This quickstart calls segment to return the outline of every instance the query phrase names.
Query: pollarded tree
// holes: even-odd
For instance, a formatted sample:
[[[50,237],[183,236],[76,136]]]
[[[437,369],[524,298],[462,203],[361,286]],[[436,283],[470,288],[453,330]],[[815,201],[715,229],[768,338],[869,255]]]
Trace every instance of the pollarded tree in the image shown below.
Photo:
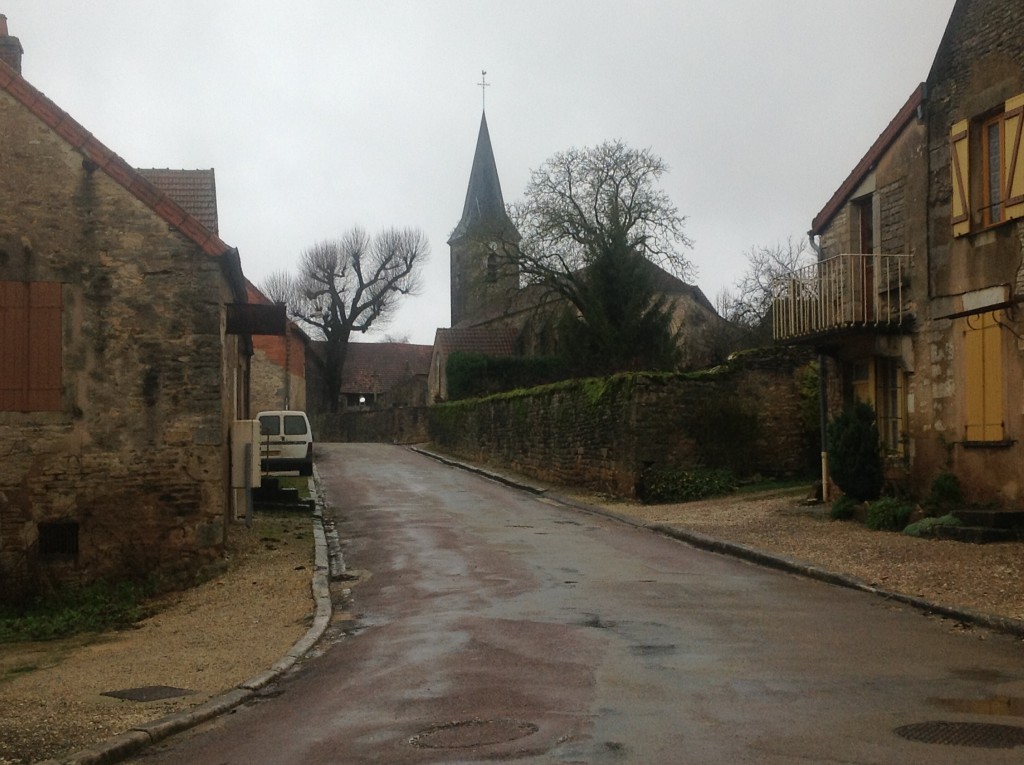
[[[290,317],[310,330],[311,334],[326,341],[324,367],[326,404],[330,411],[338,411],[342,377],[349,340],[353,332],[365,332],[375,325],[386,324],[402,295],[416,294],[420,285],[419,275],[422,264],[429,255],[429,246],[425,235],[417,229],[386,229],[372,237],[359,227],[352,229],[339,239],[322,241],[306,249],[302,254],[297,274],[274,273],[264,282],[263,291],[269,298],[285,303]]]
[[[523,200],[509,210],[522,240],[504,250],[514,252],[522,278],[566,299],[571,307],[563,333],[563,343],[584,355],[576,361],[590,373],[642,368],[672,368],[678,356],[673,319],[673,306],[658,289],[658,266],[681,279],[692,274],[692,266],[682,253],[692,245],[684,232],[684,218],[658,184],[666,169],[664,162],[649,150],[635,150],[616,140],[591,148],[573,149],[557,154],[532,173]]]

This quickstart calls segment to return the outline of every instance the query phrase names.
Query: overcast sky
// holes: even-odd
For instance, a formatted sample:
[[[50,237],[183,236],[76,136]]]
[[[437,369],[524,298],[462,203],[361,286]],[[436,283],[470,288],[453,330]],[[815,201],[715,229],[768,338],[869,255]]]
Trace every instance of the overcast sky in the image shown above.
[[[372,231],[390,225],[420,227],[428,236],[432,252],[422,295],[408,300],[384,332],[431,344],[436,326],[449,326],[448,237],[461,215],[481,115],[481,70],[487,70],[486,113],[505,201],[519,199],[531,171],[557,151],[614,139],[655,152],[670,165],[663,186],[686,217],[698,283],[710,300],[741,276],[750,247],[804,236],[814,216],[926,75],[955,0],[529,0],[424,0],[401,2],[381,0],[0,0],[0,10],[25,49],[22,74],[106,145],[136,167],[215,168],[221,238],[239,249],[246,274],[256,285],[277,269],[293,270],[303,248],[358,224]]]

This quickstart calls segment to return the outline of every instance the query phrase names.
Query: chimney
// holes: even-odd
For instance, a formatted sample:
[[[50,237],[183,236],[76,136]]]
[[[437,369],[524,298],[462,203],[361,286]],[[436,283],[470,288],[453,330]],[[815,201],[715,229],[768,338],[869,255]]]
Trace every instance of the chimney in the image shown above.
[[[18,38],[9,35],[6,16],[0,13],[0,61],[2,61],[20,74],[23,49]]]

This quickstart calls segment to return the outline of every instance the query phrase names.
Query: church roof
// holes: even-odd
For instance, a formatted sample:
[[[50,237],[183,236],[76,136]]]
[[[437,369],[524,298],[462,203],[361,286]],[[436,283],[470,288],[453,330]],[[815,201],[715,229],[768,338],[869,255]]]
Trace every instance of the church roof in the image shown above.
[[[467,327],[465,328],[440,328],[436,330],[434,347],[445,356],[457,351],[480,353],[484,355],[497,357],[514,355],[515,351],[516,330],[510,327]]]
[[[486,115],[482,114],[480,128],[462,216],[449,239],[449,244],[467,234],[470,230],[484,225],[506,232],[513,227],[506,211],[486,120]]]

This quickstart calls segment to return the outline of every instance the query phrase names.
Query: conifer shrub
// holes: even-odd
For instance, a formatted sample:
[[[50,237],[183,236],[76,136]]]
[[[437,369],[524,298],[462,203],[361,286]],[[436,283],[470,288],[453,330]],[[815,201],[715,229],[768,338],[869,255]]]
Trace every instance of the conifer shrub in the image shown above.
[[[866,524],[870,529],[882,531],[900,531],[905,528],[913,509],[911,505],[895,497],[885,497],[869,504],[867,512]]]
[[[929,516],[941,516],[959,508],[963,505],[963,495],[959,479],[952,473],[946,472],[938,475],[933,479],[929,493],[922,504]]]
[[[830,517],[834,520],[848,520],[854,516],[858,502],[848,495],[842,495],[833,502],[830,511]]]
[[[832,478],[843,492],[859,501],[871,501],[879,497],[883,483],[882,461],[878,430],[873,409],[863,402],[856,401],[835,418],[828,428],[829,446],[829,465]]]
[[[955,516],[951,514],[947,514],[939,517],[927,517],[909,525],[903,530],[904,534],[915,537],[922,537],[935,535],[937,529],[941,527],[958,527],[964,524]]]

